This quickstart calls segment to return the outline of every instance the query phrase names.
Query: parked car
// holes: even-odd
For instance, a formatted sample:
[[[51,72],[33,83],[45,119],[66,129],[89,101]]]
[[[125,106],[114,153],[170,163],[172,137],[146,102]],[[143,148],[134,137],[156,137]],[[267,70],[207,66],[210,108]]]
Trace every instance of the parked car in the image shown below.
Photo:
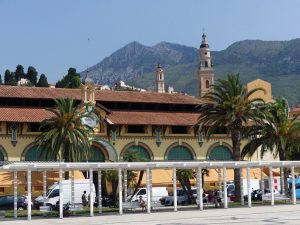
[[[3,210],[9,210],[14,209],[14,196],[12,195],[9,195],[5,196],[0,196],[0,209]],[[18,210],[27,209],[28,201],[26,196],[18,196],[17,201],[17,208]]]
[[[188,196],[183,189],[178,189],[177,192],[177,204],[179,205],[183,205],[190,204]],[[169,206],[173,206],[174,204],[174,196],[172,195],[170,196],[166,196],[160,199],[162,205]],[[196,198],[197,196],[197,190],[196,188],[192,188],[193,197]]]

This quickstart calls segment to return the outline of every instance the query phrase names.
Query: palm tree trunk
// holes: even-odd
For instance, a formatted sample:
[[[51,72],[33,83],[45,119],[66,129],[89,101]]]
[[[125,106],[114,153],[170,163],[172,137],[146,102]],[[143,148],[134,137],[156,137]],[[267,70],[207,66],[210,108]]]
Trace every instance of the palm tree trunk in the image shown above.
[[[281,189],[282,191],[284,187],[284,192],[283,194],[287,195],[288,193],[288,179],[287,168],[283,168],[283,174],[284,172],[283,181],[281,179]],[[286,151],[281,149],[279,149],[279,157],[280,161],[286,161],[287,157],[286,156]]]
[[[141,169],[139,176],[138,181],[135,188],[133,193],[129,200],[129,203],[131,201],[133,197],[137,192],[139,187],[140,187],[144,173],[146,171],[142,170]]]
[[[240,161],[240,151],[241,139],[242,121],[237,120],[231,127],[231,135],[233,151],[233,160],[236,161]],[[240,169],[234,169],[234,176],[235,194],[235,201],[238,201],[238,203],[241,199],[241,182],[240,177],[241,179]]]

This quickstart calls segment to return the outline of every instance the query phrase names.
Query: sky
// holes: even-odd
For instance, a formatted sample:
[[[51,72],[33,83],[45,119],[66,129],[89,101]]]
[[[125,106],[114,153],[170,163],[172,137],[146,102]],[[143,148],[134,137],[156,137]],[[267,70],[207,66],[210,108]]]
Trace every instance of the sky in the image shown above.
[[[34,66],[40,74],[45,73],[49,82],[54,83],[65,75],[69,67],[75,67],[79,72],[95,64],[130,42],[137,41],[147,46],[151,46],[162,41],[177,43],[198,48],[201,41],[201,35],[204,30],[212,50],[223,50],[236,41],[248,39],[273,40],[288,40],[300,37],[299,23],[300,19],[300,0],[294,0],[161,0],[28,0],[0,0],[0,75],[7,69],[14,71],[18,63],[24,66],[26,72],[28,66]]]

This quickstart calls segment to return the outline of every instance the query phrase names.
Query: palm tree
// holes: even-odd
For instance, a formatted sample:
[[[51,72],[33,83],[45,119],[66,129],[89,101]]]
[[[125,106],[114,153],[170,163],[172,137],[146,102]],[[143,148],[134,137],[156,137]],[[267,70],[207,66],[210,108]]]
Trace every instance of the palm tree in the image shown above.
[[[146,159],[141,156],[140,155],[139,151],[135,149],[130,149],[132,150],[127,150],[124,155],[124,161],[131,162],[140,162],[147,161],[147,159]],[[137,192],[139,187],[140,187],[143,177],[145,171],[143,170],[141,170],[139,174],[138,180],[136,184],[135,183],[135,188],[129,200],[130,201],[131,201],[133,197]],[[130,171],[127,172],[132,175],[134,174]],[[132,176],[132,179],[129,177],[129,179],[133,180],[134,180]]]
[[[273,153],[275,157],[279,156],[280,161],[285,161],[290,153],[299,149],[300,145],[300,123],[296,121],[296,120],[299,115],[295,115],[294,117],[290,118],[288,114],[288,102],[283,98],[279,98],[273,103],[271,103],[266,106],[266,115],[265,119],[261,121],[258,125],[250,127],[247,133],[249,136],[253,137],[245,146],[242,151],[242,157],[248,156],[252,156],[257,150],[259,147],[261,150],[261,157],[263,157],[266,152],[269,151]],[[281,183],[287,187],[287,172],[285,167],[284,172],[284,183]]]
[[[227,79],[219,79],[216,85],[212,85],[212,91],[201,98],[207,102],[199,105],[199,109],[200,115],[198,119],[198,122],[201,127],[207,127],[206,133],[209,138],[215,131],[221,127],[228,127],[227,131],[231,137],[233,152],[233,161],[240,161],[240,147],[244,129],[249,120],[256,121],[259,119],[260,106],[265,102],[259,98],[252,98],[252,95],[259,91],[265,91],[261,88],[258,88],[248,91],[246,87],[242,85],[239,78],[239,74],[234,75],[227,75]],[[234,169],[234,177],[235,189],[237,200],[240,200],[240,169]]]
[[[74,162],[83,161],[87,160],[90,153],[90,146],[89,137],[93,132],[92,128],[82,123],[82,119],[89,116],[83,111],[81,106],[75,106],[75,101],[72,99],[55,99],[56,107],[52,109],[46,109],[54,114],[50,119],[43,120],[39,129],[43,132],[35,138],[35,143],[41,147],[46,151],[46,159],[63,160],[66,162]],[[70,174],[66,173],[64,178],[68,179]]]

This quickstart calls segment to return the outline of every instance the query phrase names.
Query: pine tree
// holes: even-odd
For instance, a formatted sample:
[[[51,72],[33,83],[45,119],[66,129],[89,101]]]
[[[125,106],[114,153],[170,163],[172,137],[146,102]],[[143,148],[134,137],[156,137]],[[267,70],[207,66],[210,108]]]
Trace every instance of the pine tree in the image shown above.
[[[38,73],[34,67],[33,66],[29,66],[28,68],[26,77],[30,82],[33,86],[36,85],[37,81],[37,77]]]
[[[2,85],[3,84],[2,79],[1,73],[0,75],[0,85]]]
[[[49,86],[46,75],[45,74],[41,74],[41,75],[37,84],[36,83],[36,87],[49,87]]]
[[[19,64],[20,65],[17,65],[15,73],[15,79],[17,83],[21,78],[25,78],[24,68],[23,66]]]
[[[81,74],[77,73],[75,68],[70,67],[68,71],[68,74],[63,77],[64,78],[60,80],[56,83],[55,87],[58,88],[79,88],[81,84],[80,75]]]
[[[10,70],[7,69],[5,72],[4,77],[4,81],[5,85],[8,85],[9,79],[10,81],[11,74]]]

